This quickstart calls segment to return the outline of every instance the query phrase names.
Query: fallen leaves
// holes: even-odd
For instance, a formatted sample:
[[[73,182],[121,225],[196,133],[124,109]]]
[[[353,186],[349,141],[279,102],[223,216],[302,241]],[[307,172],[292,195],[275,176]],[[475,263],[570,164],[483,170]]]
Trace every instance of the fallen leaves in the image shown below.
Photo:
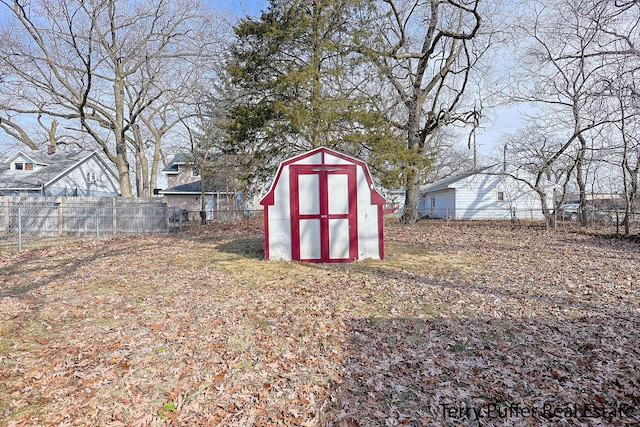
[[[640,422],[640,319],[639,246],[630,242],[574,232],[551,233],[536,229],[511,229],[508,225],[452,223],[450,227],[417,225],[413,227],[386,226],[387,260],[330,265],[270,262],[261,260],[262,232],[256,224],[238,228],[217,225],[181,235],[123,237],[36,250],[0,259],[0,425],[203,426],[345,426],[460,425],[476,415],[480,425],[621,425]]]

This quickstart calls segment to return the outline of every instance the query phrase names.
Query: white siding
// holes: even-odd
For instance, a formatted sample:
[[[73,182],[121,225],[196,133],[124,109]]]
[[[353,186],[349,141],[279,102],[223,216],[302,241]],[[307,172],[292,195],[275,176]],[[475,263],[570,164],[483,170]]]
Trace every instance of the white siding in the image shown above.
[[[55,196],[61,194],[66,190],[70,194],[77,190],[77,196],[88,197],[117,196],[119,193],[119,187],[116,180],[104,167],[102,163],[97,160],[95,156],[92,156],[48,186],[48,192]],[[91,178],[95,176],[95,180],[88,179],[88,174],[92,174]]]
[[[322,162],[322,156],[321,152],[316,154],[312,155],[305,158],[301,158],[293,164],[303,165],[316,164],[321,164]]]
[[[357,194],[358,200],[357,204],[358,216],[358,259],[371,258],[377,259],[381,257],[379,252],[381,243],[379,239],[379,229],[378,206],[373,204],[371,198],[371,191],[366,178],[364,169],[359,165],[357,168]]]
[[[460,182],[456,189],[456,218],[465,219],[511,219],[511,210],[515,208],[516,216],[522,218],[543,219],[538,195],[527,185],[509,176],[478,174]],[[501,192],[503,201],[498,199]]]
[[[544,219],[538,194],[525,183],[507,175],[502,175],[502,166],[477,173],[449,184],[449,188],[436,191],[426,191],[421,194],[420,214],[442,219],[448,213],[450,217],[458,219],[510,219],[512,210],[515,209],[516,217],[524,219]],[[548,204],[552,201],[552,189],[548,189]],[[434,201],[436,205],[432,207]]]
[[[420,201],[419,209],[421,216],[426,216],[430,218],[436,218],[455,217],[456,201],[455,197],[457,192],[453,189],[447,189],[422,195]]]
[[[276,260],[278,259],[291,260],[292,256],[291,223],[289,196],[290,192],[289,175],[289,166],[283,168],[274,190],[274,204],[268,207],[269,231],[269,250],[270,258]]]
[[[325,164],[330,165],[348,165],[353,163],[347,159],[342,158],[337,156],[334,156],[329,153],[325,153]]]

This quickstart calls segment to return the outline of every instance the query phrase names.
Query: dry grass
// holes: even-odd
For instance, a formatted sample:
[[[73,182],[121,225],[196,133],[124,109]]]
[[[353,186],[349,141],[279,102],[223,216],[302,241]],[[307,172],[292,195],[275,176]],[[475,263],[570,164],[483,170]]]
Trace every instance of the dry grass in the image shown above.
[[[469,413],[444,414],[444,407],[469,407],[484,410],[516,404],[529,408],[544,408],[545,401],[565,410],[562,414],[528,414],[480,419],[481,425],[606,425],[640,422],[639,344],[640,316],[640,251],[637,243],[576,232],[550,233],[535,227],[513,230],[507,225],[455,223],[448,227],[422,223],[410,228],[387,223],[387,260],[326,265],[263,261],[261,225],[246,223],[239,228],[217,224],[180,235],[159,235],[57,244],[0,258],[0,426],[81,425],[112,426],[157,425],[193,426],[358,425],[469,425]],[[583,417],[565,411],[573,403],[583,408],[594,402],[609,410],[609,416]]]

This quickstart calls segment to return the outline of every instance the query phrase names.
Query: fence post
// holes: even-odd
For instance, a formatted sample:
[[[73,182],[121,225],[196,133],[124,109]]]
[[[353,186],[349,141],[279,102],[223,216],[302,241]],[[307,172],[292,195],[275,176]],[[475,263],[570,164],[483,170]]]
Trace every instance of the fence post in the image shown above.
[[[3,230],[5,230],[5,232],[9,232],[10,218],[10,202],[9,197],[4,196],[6,197],[3,197],[4,201],[4,219]]]
[[[175,233],[177,232],[176,225],[177,220],[176,213],[176,208],[174,205],[173,210],[173,217],[172,215],[173,221],[172,219],[173,227],[173,232]]]
[[[96,222],[96,239],[98,242],[99,238],[99,207],[100,209],[99,203],[96,203],[96,216],[95,214]]]
[[[62,206],[63,200],[62,198],[56,198],[53,203],[57,206],[58,214],[58,235],[61,236],[63,235],[64,225],[63,204]]]
[[[112,227],[113,233],[111,234],[116,235],[117,233],[117,200],[115,196],[112,200]]]
[[[22,211],[20,205],[18,208],[18,251],[20,252],[22,249]]]

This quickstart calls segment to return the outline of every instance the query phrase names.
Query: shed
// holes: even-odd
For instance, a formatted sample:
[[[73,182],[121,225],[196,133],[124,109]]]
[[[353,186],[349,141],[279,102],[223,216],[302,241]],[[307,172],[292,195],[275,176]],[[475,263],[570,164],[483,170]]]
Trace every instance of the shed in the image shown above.
[[[265,259],[293,260],[309,262],[347,262],[367,258],[384,259],[383,230],[383,206],[386,200],[375,188],[368,168],[365,162],[324,147],[320,147],[289,159],[281,163],[269,190],[259,203],[264,206],[265,242]]]

